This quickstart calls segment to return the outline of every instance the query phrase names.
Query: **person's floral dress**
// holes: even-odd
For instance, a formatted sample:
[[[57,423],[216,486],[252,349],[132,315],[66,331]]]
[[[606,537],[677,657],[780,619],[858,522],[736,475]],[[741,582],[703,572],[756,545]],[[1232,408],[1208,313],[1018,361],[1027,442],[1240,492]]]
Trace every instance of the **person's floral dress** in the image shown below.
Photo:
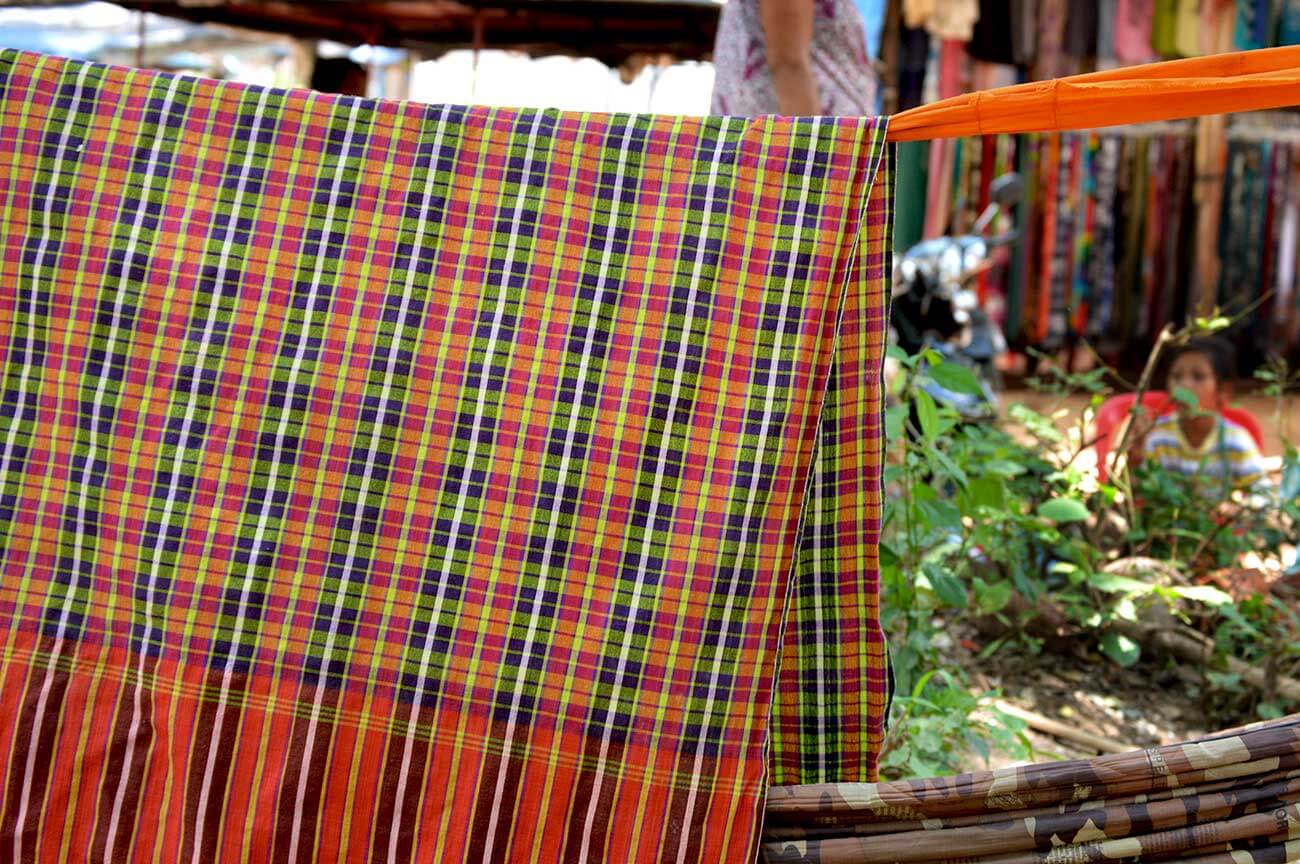
[[[823,115],[873,115],[877,113],[876,75],[866,54],[864,24],[852,0],[813,0],[815,8],[811,59]],[[716,75],[712,99],[712,111],[717,114],[747,116],[780,113],[767,65],[765,38],[759,13],[759,0],[729,0],[722,10],[714,53]]]

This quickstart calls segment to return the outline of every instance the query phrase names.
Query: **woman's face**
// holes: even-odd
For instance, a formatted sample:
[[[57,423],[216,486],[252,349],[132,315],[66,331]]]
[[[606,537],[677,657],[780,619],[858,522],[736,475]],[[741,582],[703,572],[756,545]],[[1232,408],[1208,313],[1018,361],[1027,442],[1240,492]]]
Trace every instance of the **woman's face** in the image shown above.
[[[1177,388],[1182,387],[1194,393],[1202,410],[1215,410],[1219,404],[1219,390],[1217,377],[1210,358],[1205,354],[1193,351],[1179,356],[1173,363],[1168,374],[1168,388],[1171,393]],[[1187,412],[1187,407],[1179,402],[1179,412]]]

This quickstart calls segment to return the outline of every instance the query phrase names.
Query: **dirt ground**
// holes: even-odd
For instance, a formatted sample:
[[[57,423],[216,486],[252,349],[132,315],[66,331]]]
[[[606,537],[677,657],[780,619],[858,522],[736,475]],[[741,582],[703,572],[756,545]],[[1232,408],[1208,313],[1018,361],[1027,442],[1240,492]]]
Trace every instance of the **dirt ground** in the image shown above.
[[[969,668],[975,684],[985,690],[1000,690],[1004,702],[1136,750],[1200,737],[1213,730],[1192,690],[1198,685],[1193,672],[1184,667],[1145,660],[1126,670],[1102,658],[1048,654],[1037,657],[999,653]],[[1030,729],[1026,733],[1034,749],[1034,761],[1095,758],[1099,751]],[[981,770],[1025,763],[1025,759],[995,751],[987,765],[975,755],[964,770]]]
[[[997,667],[973,674],[978,685],[1001,691],[1004,702],[1112,741],[1130,745],[1133,750],[1197,738],[1211,731],[1198,698],[1192,693],[1197,684],[1194,674],[1181,667],[1166,668],[1156,661],[1146,661],[1124,670],[1101,658],[1052,656],[994,656],[983,664]],[[1096,750],[1031,729],[1026,731],[1034,750],[1034,761],[1058,759],[1091,759],[1099,754]],[[994,754],[987,768],[999,768],[1024,761],[1008,754]],[[975,757],[967,770],[985,769],[983,761]]]

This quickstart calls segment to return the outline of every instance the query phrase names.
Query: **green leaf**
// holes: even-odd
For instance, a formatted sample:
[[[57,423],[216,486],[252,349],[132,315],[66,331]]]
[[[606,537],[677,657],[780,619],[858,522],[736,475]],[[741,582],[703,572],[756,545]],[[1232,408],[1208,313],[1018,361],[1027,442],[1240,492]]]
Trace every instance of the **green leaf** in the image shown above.
[[[1294,449],[1288,448],[1285,458],[1280,489],[1280,497],[1282,502],[1290,502],[1300,498],[1300,454]]]
[[[1039,581],[1031,576],[1024,568],[1017,567],[1011,569],[1011,575],[1015,588],[1028,600],[1035,602],[1041,594]]]
[[[927,442],[932,442],[939,432],[939,420],[937,407],[932,397],[924,391],[915,392],[915,402],[922,435]]]
[[[1216,607],[1233,603],[1231,596],[1216,587],[1205,585],[1207,586],[1174,586],[1169,589],[1175,595]]]
[[[1015,403],[1008,408],[1008,414],[1014,421],[1023,425],[1032,434],[1045,441],[1060,442],[1065,439],[1050,419],[1020,403]]]
[[[1282,710],[1275,704],[1268,702],[1260,702],[1256,708],[1259,717],[1265,720],[1273,720],[1281,718],[1283,714]]]
[[[1135,664],[1140,657],[1141,653],[1140,646],[1125,636],[1111,632],[1106,632],[1100,640],[1100,646],[1103,653],[1114,662],[1122,667],[1128,668]]]
[[[1011,637],[1009,635],[1000,637],[987,645],[977,654],[977,659],[983,660],[991,656],[1007,643]]]
[[[938,499],[938,494],[933,488],[923,481],[918,481],[912,485],[910,492],[911,499],[916,502],[927,501],[933,501]]]
[[[1088,518],[1089,512],[1087,508],[1082,502],[1072,498],[1055,498],[1040,505],[1037,512],[1041,517],[1059,523],[1064,523],[1084,521]]]
[[[919,662],[916,652],[912,649],[905,647],[899,647],[892,650],[890,658],[899,690],[910,689],[912,680],[912,676]]]
[[[967,488],[968,481],[965,473],[947,454],[936,448],[931,448],[929,454],[950,479],[954,481],[963,489]]]
[[[1199,400],[1195,393],[1186,387],[1178,386],[1173,389],[1172,396],[1174,400],[1191,409],[1200,409]]]
[[[927,374],[942,387],[950,391],[976,396],[981,396],[984,391],[978,379],[970,369],[952,362],[945,362],[927,370]]]
[[[909,369],[913,367],[915,363],[915,359],[910,356],[897,345],[888,345],[886,352],[886,356],[890,359],[894,360]]]
[[[936,433],[936,437],[940,437],[948,434],[960,423],[960,415],[953,408],[942,405],[938,405],[939,424]]]
[[[1006,505],[1005,484],[999,476],[980,476],[969,483],[967,498],[972,508],[985,507],[993,509],[1003,509]]]
[[[1254,379],[1270,382],[1277,381],[1279,377],[1276,371],[1268,368],[1259,368],[1253,374]]]
[[[1132,599],[1132,595],[1125,595],[1115,606],[1113,610],[1114,616],[1135,623],[1138,619],[1138,611],[1136,605]]]
[[[994,459],[982,464],[984,472],[1007,478],[1013,478],[1022,474],[1026,473],[1027,469],[1022,465],[1005,459]]]
[[[1171,537],[1180,537],[1191,540],[1200,541],[1205,537],[1203,531],[1195,531],[1188,529],[1173,527],[1163,528],[1164,533]]]
[[[1103,572],[1094,572],[1088,576],[1088,584],[1095,589],[1108,593],[1125,593],[1142,595],[1149,593],[1153,590],[1151,586],[1143,582],[1115,574]]]
[[[937,674],[937,670],[932,669],[921,676],[912,689],[911,695],[913,699],[920,699],[922,693],[925,687],[933,677]]]
[[[960,511],[951,501],[937,500],[918,501],[918,510],[933,528],[955,531],[960,531],[962,527]]]
[[[1227,328],[1231,323],[1230,319],[1225,316],[1216,316],[1211,318],[1201,317],[1196,317],[1194,320],[1195,325],[1198,329],[1209,332],[1215,332]]]
[[[1001,581],[989,584],[977,579],[975,587],[976,593],[976,603],[982,613],[987,614],[994,614],[1001,611],[1010,601],[1013,590],[1012,585],[1006,581]]]
[[[891,442],[900,440],[903,434],[904,426],[908,412],[907,405],[895,405],[886,409],[885,416],[885,423],[887,440]]]
[[[956,609],[961,609],[966,607],[968,600],[965,588],[961,581],[945,568],[937,565],[927,564],[924,569],[939,600],[949,607]]]
[[[1206,669],[1205,674],[1206,678],[1213,687],[1220,689],[1235,689],[1240,684],[1241,678],[1240,674],[1230,673],[1221,673]]]

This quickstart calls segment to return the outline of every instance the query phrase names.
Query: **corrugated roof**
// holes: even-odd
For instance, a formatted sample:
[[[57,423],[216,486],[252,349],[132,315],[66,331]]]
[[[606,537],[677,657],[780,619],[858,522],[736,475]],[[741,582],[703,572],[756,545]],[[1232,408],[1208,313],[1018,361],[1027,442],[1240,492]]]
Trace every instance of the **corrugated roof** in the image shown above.
[[[306,38],[328,39],[349,44],[372,44],[411,49],[429,58],[451,50],[474,47],[519,50],[535,55],[568,54],[594,57],[615,67],[638,55],[668,54],[683,59],[706,59],[711,53],[721,0],[442,0],[308,3],[291,0],[247,0],[238,3],[215,0],[122,0],[122,6],[192,22],[222,24]]]

